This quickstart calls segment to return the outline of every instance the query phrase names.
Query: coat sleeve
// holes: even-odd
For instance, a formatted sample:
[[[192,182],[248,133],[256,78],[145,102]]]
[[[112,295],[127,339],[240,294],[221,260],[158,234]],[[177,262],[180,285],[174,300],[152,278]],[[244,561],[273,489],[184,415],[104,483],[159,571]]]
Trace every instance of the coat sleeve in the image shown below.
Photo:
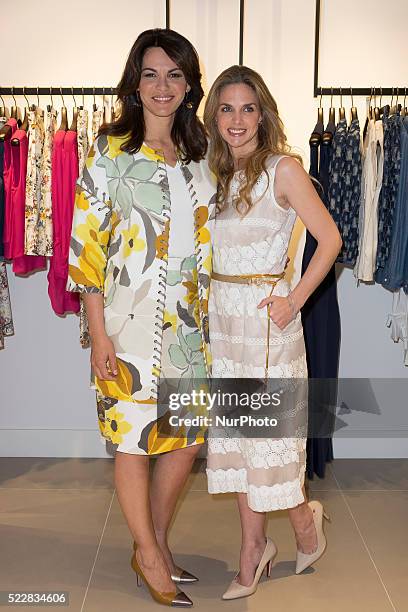
[[[67,286],[68,291],[76,292],[103,293],[111,229],[112,204],[109,197],[106,174],[103,158],[104,137],[99,137],[95,141],[90,150],[82,173],[76,184],[74,211],[70,243],[69,258],[69,270]]]

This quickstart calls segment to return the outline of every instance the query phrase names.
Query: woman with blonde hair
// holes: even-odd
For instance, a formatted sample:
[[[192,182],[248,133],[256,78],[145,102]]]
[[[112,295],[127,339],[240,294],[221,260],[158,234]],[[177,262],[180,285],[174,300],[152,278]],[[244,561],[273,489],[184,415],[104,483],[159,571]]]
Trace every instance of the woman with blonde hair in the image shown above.
[[[217,212],[213,237],[213,267],[209,306],[209,320],[213,378],[308,378],[300,309],[329,271],[341,247],[341,239],[335,224],[317,194],[299,156],[293,153],[288,145],[276,103],[260,75],[247,67],[233,66],[224,71],[215,81],[209,93],[204,114],[204,123],[209,135],[209,166],[218,179]],[[207,475],[209,493],[237,492],[242,531],[239,571],[223,596],[226,600],[254,594],[264,568],[269,575],[277,550],[273,541],[265,536],[266,511],[288,509],[297,544],[296,573],[300,573],[322,555],[327,542],[322,528],[324,511],[318,500],[307,503],[304,489],[306,433],[305,429],[285,438],[209,437]],[[317,249],[304,275],[292,290],[284,277],[289,242],[297,214],[317,241]]]

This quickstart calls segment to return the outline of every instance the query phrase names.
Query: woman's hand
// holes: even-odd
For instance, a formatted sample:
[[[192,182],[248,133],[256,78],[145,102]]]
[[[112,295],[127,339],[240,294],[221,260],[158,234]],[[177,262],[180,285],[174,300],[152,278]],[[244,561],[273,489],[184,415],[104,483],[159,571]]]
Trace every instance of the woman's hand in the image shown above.
[[[91,339],[91,363],[92,369],[95,375],[102,380],[114,381],[117,374],[118,373],[117,368],[116,356],[114,346],[109,337],[105,334],[98,334],[97,336]]]
[[[258,306],[258,310],[266,306],[267,307],[269,316],[274,323],[282,330],[294,319],[294,313],[288,297],[272,296],[263,299]]]

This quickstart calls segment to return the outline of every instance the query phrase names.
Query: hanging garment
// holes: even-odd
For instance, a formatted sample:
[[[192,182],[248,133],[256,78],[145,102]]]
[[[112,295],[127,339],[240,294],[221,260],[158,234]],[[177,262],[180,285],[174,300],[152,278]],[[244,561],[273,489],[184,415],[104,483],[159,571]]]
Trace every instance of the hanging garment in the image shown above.
[[[383,117],[384,129],[384,163],[383,178],[378,210],[378,240],[375,279],[377,283],[382,283],[386,277],[385,268],[390,252],[390,248],[395,204],[397,199],[401,165],[401,118],[399,114],[389,115],[386,110]]]
[[[7,218],[6,223],[11,223],[11,240],[9,243],[6,257],[12,260],[12,268],[14,273],[20,275],[25,275],[38,270],[44,270],[46,267],[46,261],[45,257],[39,256],[25,255],[24,251],[25,241],[25,210],[26,188],[26,180],[28,149],[28,141],[27,134],[24,130],[16,129],[12,136],[12,140],[18,140],[18,146],[11,144],[11,196],[10,200],[11,210],[11,215]]]
[[[52,209],[52,152],[54,135],[56,130],[57,113],[55,109],[51,107],[47,110],[45,124],[45,131],[43,153],[41,164],[41,193],[39,217],[39,222],[37,230],[37,246],[38,254],[42,254],[48,256],[52,256],[53,252],[53,232]]]
[[[89,150],[88,127],[88,111],[85,109],[78,109],[77,122],[77,133],[78,155],[78,162],[79,174],[81,174],[83,170]]]
[[[384,271],[383,286],[391,290],[399,290],[402,286],[407,293],[408,291],[408,116],[401,119],[401,160],[399,184],[393,217],[393,223],[389,256],[386,262]]]
[[[270,291],[266,285],[249,285],[218,281],[212,278],[209,305],[209,322],[211,351],[213,359],[212,378],[296,378],[307,378],[306,354],[300,313],[282,331],[272,321],[270,331],[269,368],[265,366],[268,320],[267,308],[257,309],[257,305]],[[242,492],[247,494],[248,505],[253,511],[261,512],[294,507],[304,501],[303,490],[306,460],[306,418],[295,437],[262,438],[209,436],[207,467],[208,489],[210,493]],[[275,167],[284,156],[274,156],[268,161],[267,170],[259,178],[251,196],[256,203],[245,216],[241,216],[232,202],[240,187],[239,170],[233,177],[226,207],[216,215],[213,246],[213,269],[216,273],[228,275],[280,273],[284,270],[288,247],[296,215],[293,208],[284,209],[276,201],[274,191]],[[284,278],[276,284],[273,293],[278,296],[287,296],[290,290],[288,282]],[[292,408],[299,417],[305,411],[307,400],[301,393]]]
[[[88,127],[88,111],[85,109],[78,109],[77,128],[78,150],[79,170],[79,174],[82,174],[89,150]],[[82,294],[79,294],[80,304],[79,320],[80,336],[80,343],[83,348],[88,348],[90,345],[90,340],[88,320]]]
[[[373,281],[376,264],[376,260],[378,237],[378,207],[379,197],[382,185],[384,157],[383,140],[383,121],[370,119],[368,123],[365,140],[363,146],[362,185],[360,202],[359,237],[359,245],[358,254],[354,271],[354,275],[357,279],[367,282]]]
[[[393,293],[392,313],[388,315],[386,326],[391,328],[391,337],[394,342],[398,342],[401,341],[403,345],[404,355],[404,364],[408,367],[408,295],[401,289]]]
[[[10,300],[8,283],[6,266],[5,262],[0,262],[0,349],[4,348],[4,337],[13,335],[14,331]]]
[[[358,220],[361,189],[361,143],[360,128],[358,118],[352,120],[348,130],[345,142],[344,157],[344,165],[343,190],[341,221],[341,230],[343,242],[342,248],[337,259],[338,262],[354,266],[355,264],[358,252]]]
[[[92,141],[93,141],[97,138],[100,126],[102,125],[103,119],[103,109],[97,109],[93,111],[92,118]]]
[[[44,143],[45,135],[43,117],[43,112],[39,109],[29,110],[28,143],[28,152],[26,182],[25,213],[25,254],[30,255],[43,255],[40,242],[39,228],[43,225],[45,220],[43,215],[42,206],[42,163],[44,151]]]
[[[346,119],[341,119],[338,124],[332,142],[332,154],[329,172],[329,185],[328,208],[340,232],[343,242],[342,248],[336,261],[354,266],[358,250],[358,214],[360,201],[361,175],[360,132],[358,119],[353,120],[348,129]]]
[[[11,259],[12,235],[13,225],[12,221],[13,217],[13,211],[11,201],[12,170],[11,151],[11,139],[17,128],[17,122],[14,118],[10,118],[6,123],[11,129],[7,138],[3,141],[4,147],[3,153],[4,157],[3,162],[3,174],[4,196],[4,224],[2,238],[3,236],[3,251],[5,259]]]
[[[77,294],[66,291],[66,287],[68,276],[68,259],[75,195],[75,184],[78,177],[78,161],[77,138],[76,132],[68,130],[69,131],[58,130],[55,134],[53,146],[52,169],[52,204],[53,230],[53,255],[50,261],[50,267],[48,275],[48,291],[53,310],[61,316],[69,312],[79,312],[79,299]]]
[[[323,479],[325,475],[326,463],[333,460],[332,437],[314,437],[313,433],[324,429],[326,433],[334,430],[334,416],[326,407],[337,405],[337,383],[340,343],[340,317],[337,296],[335,265],[333,265],[326,276],[306,302],[301,311],[309,379],[309,428],[310,434],[307,440],[306,451],[307,460],[306,467],[307,476],[312,481],[314,474]],[[311,146],[311,159],[310,174],[327,190],[323,193],[320,186],[313,183],[324,204],[328,207],[329,173],[333,151],[333,143],[321,143],[320,148],[320,165],[316,154],[315,147]],[[302,275],[304,274],[317,248],[317,240],[306,230],[306,239],[302,262]]]
[[[4,251],[3,236],[4,228],[5,206],[4,179],[4,141],[0,139],[0,261],[2,261],[4,257]],[[6,117],[0,117],[0,128],[2,128],[7,121]]]

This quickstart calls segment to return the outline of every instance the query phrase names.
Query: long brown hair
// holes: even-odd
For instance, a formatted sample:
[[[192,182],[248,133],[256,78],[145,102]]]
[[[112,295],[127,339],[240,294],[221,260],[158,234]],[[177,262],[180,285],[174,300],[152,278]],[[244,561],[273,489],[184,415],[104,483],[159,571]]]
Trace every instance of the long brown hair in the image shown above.
[[[240,212],[247,213],[253,205],[251,194],[253,188],[260,175],[264,172],[268,175],[266,170],[267,160],[272,155],[284,154],[295,158],[302,164],[301,156],[293,152],[288,144],[283,125],[279,115],[276,102],[261,76],[256,72],[248,67],[235,65],[228,68],[219,75],[211,87],[206,103],[204,113],[204,122],[209,138],[209,166],[218,179],[218,209],[222,209],[225,205],[234,171],[233,159],[228,145],[220,135],[216,122],[216,118],[221,90],[227,85],[244,83],[253,89],[258,99],[262,120],[258,128],[258,145],[256,150],[247,158],[244,170],[244,179],[240,187],[237,201],[234,203]]]
[[[150,29],[141,33],[131,48],[122,77],[117,87],[117,95],[119,102],[120,110],[118,118],[113,122],[102,126],[99,133],[115,136],[123,136],[129,134],[129,138],[120,148],[131,153],[138,151],[142,146],[145,136],[145,125],[142,105],[135,94],[140,81],[143,57],[146,50],[151,47],[161,47],[183,72],[187,82],[191,88],[183,102],[179,107],[176,112],[171,134],[172,140],[176,147],[180,150],[183,160],[188,164],[191,160],[198,161],[205,156],[207,148],[207,142],[204,128],[196,114],[198,108],[204,94],[201,84],[201,75],[197,53],[194,47],[185,37],[170,29]]]

